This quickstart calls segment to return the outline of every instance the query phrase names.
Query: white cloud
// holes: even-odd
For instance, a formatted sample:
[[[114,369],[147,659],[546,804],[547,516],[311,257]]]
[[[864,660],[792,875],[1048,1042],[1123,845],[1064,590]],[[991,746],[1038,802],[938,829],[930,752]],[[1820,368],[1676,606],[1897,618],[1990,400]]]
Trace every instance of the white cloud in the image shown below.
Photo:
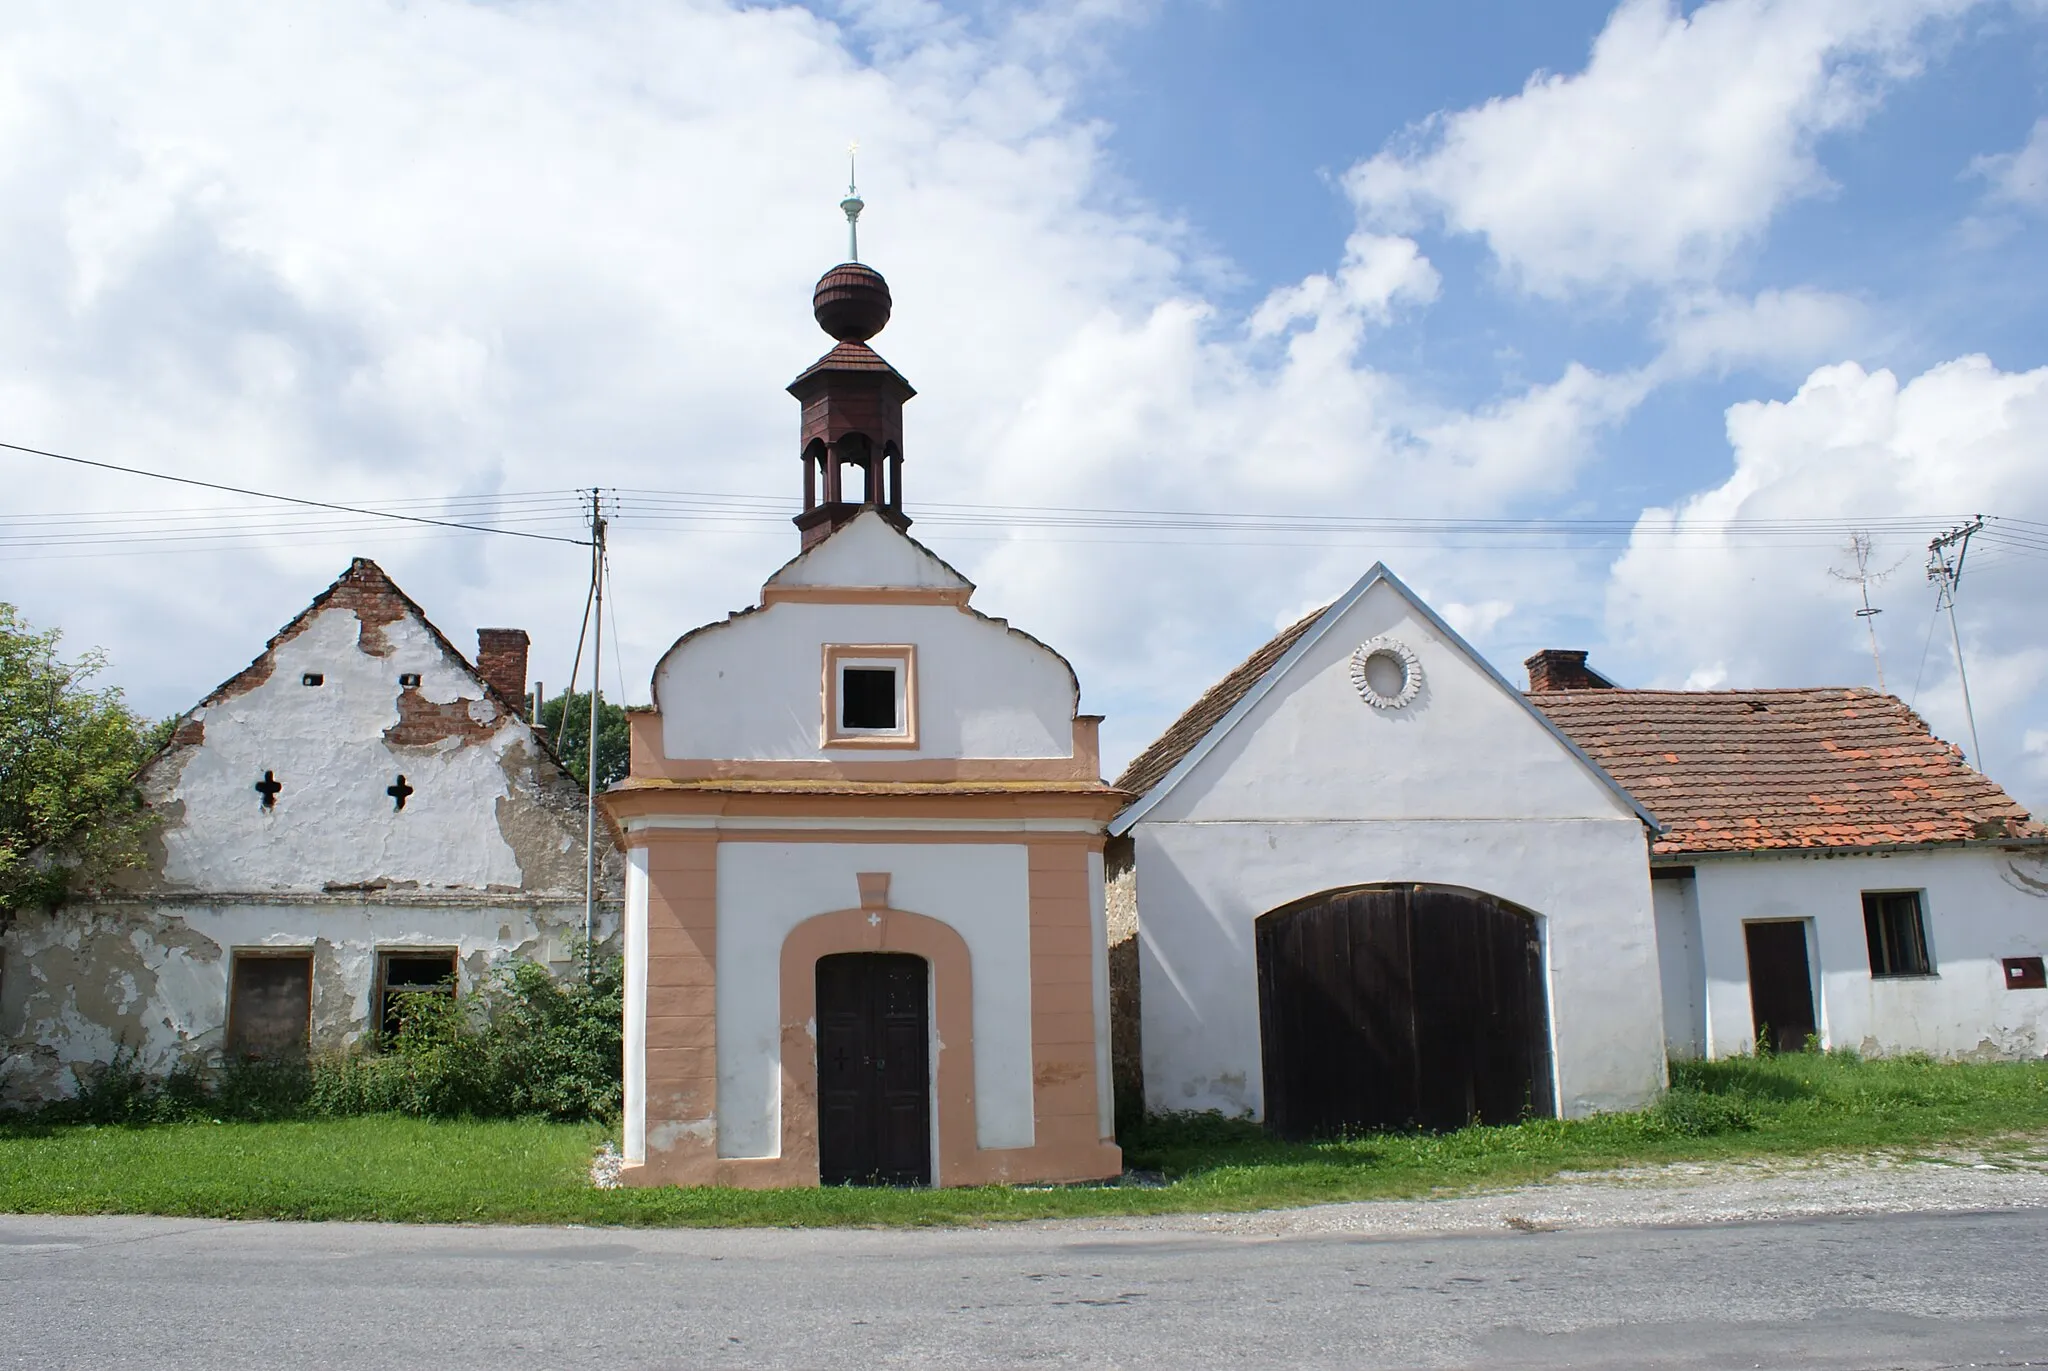
[[[1727,415],[1734,465],[1726,481],[1671,508],[1646,511],[1631,546],[1614,568],[1608,603],[1611,650],[1631,655],[1666,684],[1875,684],[1855,587],[1829,573],[1848,564],[1838,536],[1783,530],[1769,538],[1728,536],[1729,519],[1867,521],[1873,533],[1872,571],[1898,570],[1874,589],[1888,688],[1914,702],[1946,738],[1968,744],[1946,627],[1932,625],[1933,593],[1921,574],[1935,520],[1980,512],[1997,517],[1971,548],[1959,600],[1960,623],[1987,772],[2019,790],[2028,778],[2019,766],[2029,729],[2048,711],[2048,622],[2038,604],[2048,536],[2048,368],[2010,374],[1975,355],[1942,364],[1902,385],[1890,372],[1845,363],[1816,370],[1789,401],[1736,404]]]
[[[1871,328],[1870,312],[1857,300],[1841,294],[1798,286],[1741,297],[1710,290],[1673,300],[1656,324],[1664,349],[1648,371],[1660,381],[1702,373],[1725,374],[1734,368],[1747,366],[1800,373],[1825,360],[1839,357],[1852,346],[1869,343]]]
[[[1583,72],[1535,74],[1520,93],[1425,121],[1403,141],[1353,168],[1346,181],[1367,222],[1405,233],[1438,222],[1451,232],[1482,236],[1513,282],[1542,295],[1712,283],[1732,255],[1755,242],[1782,205],[1830,188],[1813,150],[1819,137],[1859,124],[1891,86],[1918,69],[1914,38],[1927,19],[1968,9],[1973,0],[1711,0],[1686,13],[1672,0],[1623,0],[1599,35]]]
[[[1994,203],[2048,212],[2048,116],[2034,123],[2026,142],[2015,151],[1978,157],[1971,163],[1971,171],[1989,183],[1989,198]]]
[[[1497,513],[1569,484],[1600,428],[1627,410],[1633,385],[1577,367],[1467,414],[1419,395],[1360,356],[1368,330],[1435,298],[1439,277],[1409,238],[1359,233],[1331,271],[1276,291],[1253,325],[1222,318],[1192,290],[1184,233],[1122,192],[1051,51],[1145,6],[1081,1],[1013,15],[1042,39],[1022,46],[906,0],[849,8],[846,30],[801,9],[607,0],[521,6],[165,3],[142,16],[113,3],[6,12],[0,39],[0,439],[342,502],[626,487],[614,541],[627,693],[643,699],[647,667],[672,637],[743,602],[796,542],[779,521],[739,528],[654,522],[649,489],[797,493],[796,408],[780,387],[825,347],[805,311],[811,282],[842,250],[836,201],[848,137],[862,140],[863,248],[893,282],[898,314],[878,347],[916,383],[905,484],[913,516],[941,501],[1375,513]],[[236,669],[356,551],[378,557],[459,643],[474,623],[522,624],[537,634],[536,674],[562,685],[583,596],[577,548],[364,529],[203,552],[9,561],[7,592],[33,618],[114,650],[116,673],[154,713],[182,707]],[[917,531],[984,584],[983,602],[1074,655],[1093,706],[1110,708],[1112,761],[1240,655],[1239,627],[1342,588],[1379,554],[1466,604],[1484,605],[1488,569],[1463,559],[1354,541],[1289,549],[1267,534],[1194,546],[1028,541],[927,517]],[[1,457],[16,515],[222,505],[229,499]]]

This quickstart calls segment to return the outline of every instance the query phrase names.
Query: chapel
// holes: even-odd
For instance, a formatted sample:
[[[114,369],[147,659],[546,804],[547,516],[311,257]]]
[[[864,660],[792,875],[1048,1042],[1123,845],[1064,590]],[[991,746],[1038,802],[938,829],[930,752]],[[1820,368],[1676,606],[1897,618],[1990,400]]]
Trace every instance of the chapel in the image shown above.
[[[802,406],[797,555],[766,580],[757,605],[683,634],[655,665],[651,705],[632,714],[630,775],[603,799],[625,845],[625,1183],[773,1186],[1077,1181],[1119,1174],[1110,1083],[1103,848],[1120,796],[1099,777],[1096,717],[1078,713],[1079,685],[1070,664],[1047,645],[972,606],[975,586],[907,533],[902,419],[912,386],[869,345],[891,317],[891,290],[879,271],[851,259],[818,280],[813,314],[834,345],[787,387]]]

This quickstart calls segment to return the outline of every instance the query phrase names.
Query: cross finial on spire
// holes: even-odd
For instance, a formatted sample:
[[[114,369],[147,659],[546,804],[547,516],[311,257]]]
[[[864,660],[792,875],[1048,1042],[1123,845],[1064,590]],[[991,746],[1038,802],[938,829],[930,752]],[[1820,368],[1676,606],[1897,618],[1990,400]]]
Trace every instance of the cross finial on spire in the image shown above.
[[[856,159],[859,146],[857,140],[850,143],[848,148],[849,166],[849,185],[846,197],[839,204],[847,218],[849,229],[849,248],[848,261],[859,262],[857,230],[858,217],[864,208],[864,201],[859,197],[856,187]]]

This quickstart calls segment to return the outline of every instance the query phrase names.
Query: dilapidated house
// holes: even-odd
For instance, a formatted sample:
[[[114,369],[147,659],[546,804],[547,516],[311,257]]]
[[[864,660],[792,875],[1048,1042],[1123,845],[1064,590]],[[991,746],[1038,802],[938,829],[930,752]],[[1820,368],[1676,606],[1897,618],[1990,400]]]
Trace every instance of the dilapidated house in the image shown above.
[[[518,630],[480,629],[478,665],[467,660],[373,561],[359,560],[278,633],[255,660],[182,717],[170,742],[139,774],[144,801],[157,819],[148,862],[111,890],[15,921],[0,936],[0,1083],[9,1098],[51,1097],[72,1090],[77,1066],[108,1061],[124,1048],[143,1069],[161,1072],[182,1061],[348,1049],[373,1038],[391,1017],[396,993],[471,985],[498,960],[517,955],[570,967],[586,926],[584,790],[566,774],[523,713],[528,635]],[[614,935],[620,867],[602,823],[597,939]]]

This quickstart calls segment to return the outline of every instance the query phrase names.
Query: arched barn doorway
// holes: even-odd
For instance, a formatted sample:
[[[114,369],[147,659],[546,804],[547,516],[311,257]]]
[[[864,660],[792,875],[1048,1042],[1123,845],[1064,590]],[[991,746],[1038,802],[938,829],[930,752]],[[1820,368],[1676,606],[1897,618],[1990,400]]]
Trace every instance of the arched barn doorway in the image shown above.
[[[1549,1026],[1539,929],[1533,913],[1491,896],[1459,888],[1402,884],[1328,891],[1266,913],[1256,923],[1266,1122],[1279,1135],[1301,1137],[1374,1129],[1454,1129],[1474,1122],[1495,1124],[1554,1113]]]

